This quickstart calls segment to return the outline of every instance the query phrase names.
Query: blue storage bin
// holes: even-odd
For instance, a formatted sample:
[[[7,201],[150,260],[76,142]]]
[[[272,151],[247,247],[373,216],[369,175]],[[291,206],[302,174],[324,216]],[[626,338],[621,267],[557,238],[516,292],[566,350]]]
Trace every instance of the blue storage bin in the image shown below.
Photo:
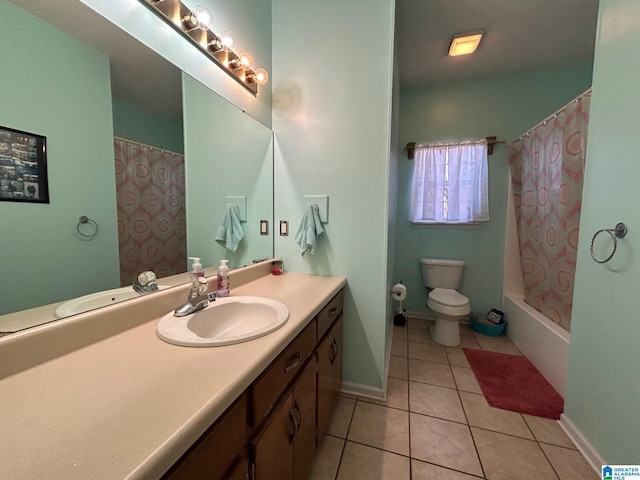
[[[506,329],[507,323],[506,321],[502,321],[504,322],[499,324],[494,324],[487,321],[483,319],[479,319],[476,314],[472,313],[470,316],[470,325],[471,329],[475,331],[484,335],[496,337],[502,335]]]

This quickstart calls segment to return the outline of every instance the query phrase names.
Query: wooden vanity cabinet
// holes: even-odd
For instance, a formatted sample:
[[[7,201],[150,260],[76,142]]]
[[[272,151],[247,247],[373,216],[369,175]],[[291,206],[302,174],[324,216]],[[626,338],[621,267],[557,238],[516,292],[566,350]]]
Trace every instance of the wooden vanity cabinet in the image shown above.
[[[201,437],[160,480],[217,480],[223,478],[227,480],[305,480],[313,461],[319,432],[326,432],[337,400],[342,378],[342,331],[343,291],[341,290],[282,351],[237,400]]]
[[[342,290],[336,294],[320,312],[316,317],[317,335],[318,342],[322,339],[324,335],[334,323],[341,314],[343,310],[344,290]]]
[[[265,420],[288,386],[296,377],[309,357],[313,354],[316,343],[316,323],[314,318],[305,328],[283,351],[267,368],[249,388],[250,407],[249,414],[249,426],[256,428]]]
[[[249,477],[248,472],[248,460],[246,457],[239,460],[231,470],[224,478],[226,480],[248,480]]]
[[[298,379],[276,407],[252,442],[251,448],[253,463],[253,480],[306,480],[315,452],[316,378],[315,361],[309,361]]]
[[[161,479],[164,480],[213,480],[235,478],[230,475],[234,473],[239,478],[246,479],[247,473],[247,457],[246,446],[248,438],[248,431],[246,419],[247,403],[247,394],[242,394]]]
[[[343,340],[343,318],[340,314],[337,319],[332,325],[322,341],[319,344],[316,351],[316,356],[318,365],[317,370],[317,421],[318,433],[322,434],[327,432],[337,402],[342,380],[342,374],[343,354],[342,350]]]

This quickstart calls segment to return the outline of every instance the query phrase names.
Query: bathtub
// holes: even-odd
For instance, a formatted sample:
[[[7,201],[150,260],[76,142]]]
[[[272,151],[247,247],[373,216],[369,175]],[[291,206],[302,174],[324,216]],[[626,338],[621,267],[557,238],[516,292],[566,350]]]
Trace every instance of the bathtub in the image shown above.
[[[567,368],[570,334],[526,303],[523,296],[512,294],[503,294],[502,310],[508,322],[506,333],[509,338],[517,347],[535,366],[564,399],[567,374]]]

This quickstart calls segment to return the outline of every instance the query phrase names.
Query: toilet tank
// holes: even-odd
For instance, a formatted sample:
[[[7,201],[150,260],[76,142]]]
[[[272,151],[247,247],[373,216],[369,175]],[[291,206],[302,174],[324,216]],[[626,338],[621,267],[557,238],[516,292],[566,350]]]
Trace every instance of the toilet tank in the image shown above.
[[[465,262],[460,260],[425,258],[420,259],[423,283],[428,288],[458,289],[461,283]]]

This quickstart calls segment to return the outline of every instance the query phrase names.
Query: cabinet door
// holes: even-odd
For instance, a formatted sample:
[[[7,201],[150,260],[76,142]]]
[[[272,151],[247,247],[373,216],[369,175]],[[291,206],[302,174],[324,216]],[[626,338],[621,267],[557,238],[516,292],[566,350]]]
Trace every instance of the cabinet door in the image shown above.
[[[317,417],[319,435],[327,432],[332,415],[335,408],[342,381],[342,360],[343,356],[342,347],[342,335],[343,319],[341,315],[331,328],[317,349],[318,368]]]
[[[248,466],[247,459],[248,458],[244,457],[239,460],[232,470],[229,473],[225,480],[248,480]]]
[[[225,473],[238,458],[247,456],[245,452],[247,437],[246,415],[247,407],[246,395],[243,394],[221,417],[217,422],[204,433],[201,437],[162,478],[162,480],[213,480],[227,478]]]
[[[316,430],[316,380],[315,363],[312,359],[295,385],[293,402],[294,410],[297,417],[297,430],[295,434],[293,446],[294,455],[293,464],[293,476],[294,480],[306,480],[315,454],[316,442],[315,438]]]
[[[290,392],[275,409],[260,433],[252,443],[254,467],[254,480],[291,480],[293,475],[293,442],[298,420],[293,405],[293,392]]]

